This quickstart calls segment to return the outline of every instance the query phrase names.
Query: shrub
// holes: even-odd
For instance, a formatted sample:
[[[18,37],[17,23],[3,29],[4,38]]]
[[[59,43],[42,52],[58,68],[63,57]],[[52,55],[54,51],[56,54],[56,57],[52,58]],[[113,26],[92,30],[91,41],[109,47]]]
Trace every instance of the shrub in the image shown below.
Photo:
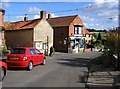
[[[8,53],[9,52],[5,43],[2,51],[4,53]]]

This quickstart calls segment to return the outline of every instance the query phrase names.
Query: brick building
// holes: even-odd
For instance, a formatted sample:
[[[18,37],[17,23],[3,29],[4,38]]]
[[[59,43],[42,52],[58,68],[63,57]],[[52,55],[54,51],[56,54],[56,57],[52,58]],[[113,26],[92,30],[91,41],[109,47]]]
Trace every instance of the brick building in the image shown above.
[[[51,16],[49,13],[48,17],[48,21],[53,28],[54,30],[54,45],[53,45],[55,49],[55,51],[62,52],[75,52],[75,53],[79,52],[79,51],[84,49],[84,45],[83,45],[85,41],[85,35],[89,33],[86,29],[82,22],[82,21],[78,15],[70,16],[65,16],[61,17],[51,18]]]
[[[46,13],[45,11],[41,11],[40,13],[41,15],[39,19],[30,20],[29,21],[27,16],[24,17],[24,21],[12,22],[8,23],[10,22],[6,22],[5,25],[5,29],[6,29],[5,33],[6,43],[8,48],[19,47],[35,47],[40,50],[44,52],[44,53],[48,55],[49,53],[50,47],[53,46],[53,29],[46,19]]]
[[[5,10],[1,9],[0,10],[0,47],[4,48],[3,47],[5,43],[4,32],[4,18]]]

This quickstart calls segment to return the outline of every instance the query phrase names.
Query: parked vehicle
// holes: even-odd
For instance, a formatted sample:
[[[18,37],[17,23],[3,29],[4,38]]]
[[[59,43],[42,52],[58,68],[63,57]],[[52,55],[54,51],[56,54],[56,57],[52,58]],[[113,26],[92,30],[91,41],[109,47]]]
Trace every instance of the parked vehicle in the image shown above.
[[[8,68],[6,63],[1,61],[0,62],[0,81],[2,81],[6,75],[8,70],[6,69]]]
[[[7,60],[6,61],[8,65],[8,67],[13,68],[29,68],[27,69],[32,70],[33,68],[33,66],[40,64],[41,64],[45,65],[46,63],[46,58],[44,54],[39,51],[39,50],[35,48],[21,47],[19,48],[13,48],[9,54],[7,56]]]

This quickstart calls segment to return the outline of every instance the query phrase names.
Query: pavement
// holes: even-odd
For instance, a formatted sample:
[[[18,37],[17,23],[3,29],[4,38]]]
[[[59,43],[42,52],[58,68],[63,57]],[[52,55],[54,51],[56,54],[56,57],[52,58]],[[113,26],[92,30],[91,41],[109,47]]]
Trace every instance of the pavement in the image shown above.
[[[116,71],[112,66],[106,66],[102,64],[97,65],[99,64],[92,64],[90,67],[90,68],[87,78],[88,76],[86,83],[86,87],[90,89],[120,89],[120,71]]]

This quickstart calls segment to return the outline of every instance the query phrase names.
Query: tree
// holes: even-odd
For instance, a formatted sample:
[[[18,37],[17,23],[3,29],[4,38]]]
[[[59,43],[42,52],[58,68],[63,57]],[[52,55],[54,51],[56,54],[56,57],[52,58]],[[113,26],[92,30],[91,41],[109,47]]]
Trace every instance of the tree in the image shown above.
[[[106,45],[110,50],[113,54],[116,54],[118,58],[117,61],[117,70],[120,70],[120,33],[118,28],[114,29],[116,30],[112,30],[107,33],[107,36]]]
[[[99,32],[97,39],[98,40],[102,40],[101,34]]]

